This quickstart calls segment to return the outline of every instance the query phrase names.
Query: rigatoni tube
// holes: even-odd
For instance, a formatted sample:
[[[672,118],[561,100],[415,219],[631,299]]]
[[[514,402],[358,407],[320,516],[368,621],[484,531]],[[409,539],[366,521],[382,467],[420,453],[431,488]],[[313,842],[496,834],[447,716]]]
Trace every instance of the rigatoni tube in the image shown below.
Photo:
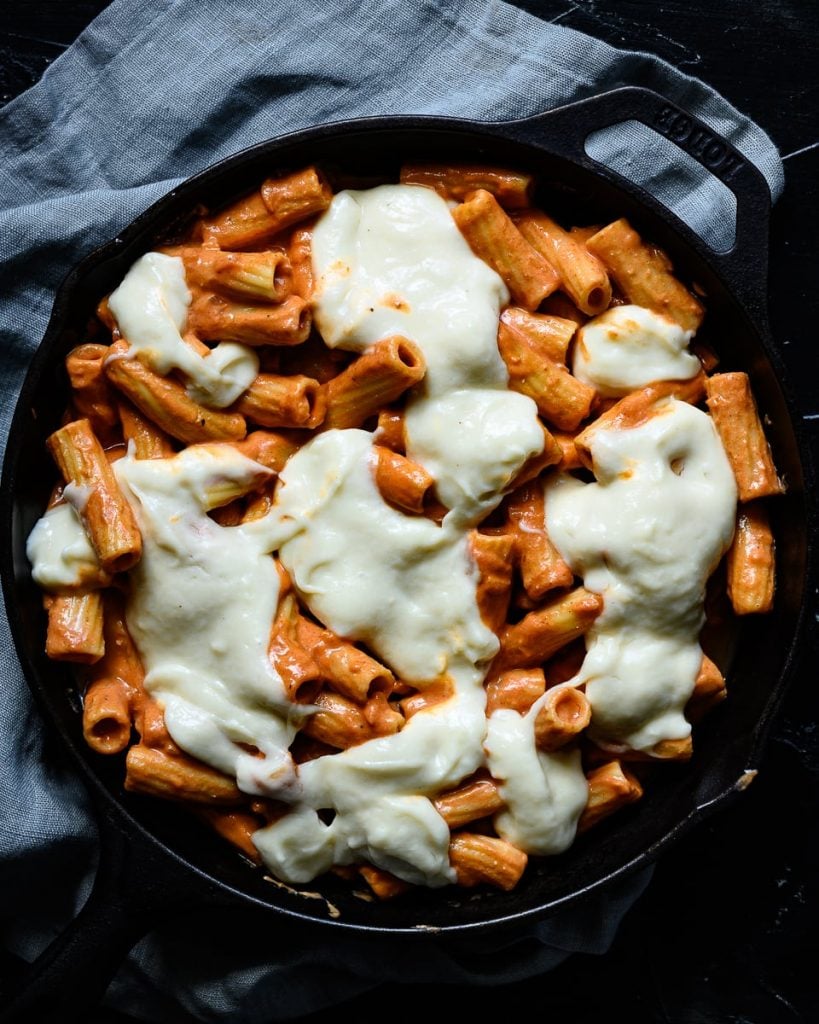
[[[323,425],[324,429],[359,427],[364,421],[378,412],[382,406],[390,403],[423,378],[426,368],[422,353],[414,343],[400,336],[392,336],[378,342],[325,385],[327,400],[327,412]]]
[[[526,240],[490,192],[480,189],[468,195],[466,201],[452,210],[452,216],[475,254],[491,266],[505,282],[515,303],[533,311],[557,288],[559,281],[556,271]]]
[[[67,423],[48,438],[47,444],[66,483],[73,486],[79,498],[75,506],[103,569],[113,573],[128,570],[140,559],[142,548],[142,539],[132,509],[122,493],[103,449],[92,429],[88,418]]]

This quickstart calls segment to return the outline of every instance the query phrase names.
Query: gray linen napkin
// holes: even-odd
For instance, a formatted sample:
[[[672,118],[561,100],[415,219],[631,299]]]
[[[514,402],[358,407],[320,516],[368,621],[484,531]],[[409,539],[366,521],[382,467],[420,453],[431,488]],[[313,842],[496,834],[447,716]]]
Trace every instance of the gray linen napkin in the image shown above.
[[[623,84],[648,85],[697,115],[759,165],[776,199],[784,181],[779,156],[766,134],[706,86],[647,54],[622,52],[580,33],[541,20],[495,0],[335,0],[144,0],[139,4],[116,0],[46,73],[41,83],[0,111],[0,383],[3,449],[13,406],[30,356],[44,331],[56,286],[73,264],[185,177],[234,152],[272,136],[326,121],[372,114],[437,113],[497,121],[525,116]],[[155,1022],[184,1020],[262,1022],[303,1015],[384,980],[433,980],[475,984],[511,981],[548,970],[574,951],[605,952],[623,915],[648,882],[645,873],[605,892],[580,910],[559,913],[500,951],[466,943],[457,953],[430,946],[426,952],[374,958],[366,941],[268,950],[235,937],[242,932],[228,911],[187,916],[147,936],[130,957],[106,997],[109,1004]],[[0,622],[0,758],[0,880],[4,897],[0,914],[6,947],[32,959],[82,904],[91,879],[96,830],[83,787],[58,750],[53,750],[32,707],[3,618]],[[680,161],[668,162],[660,140],[631,127],[593,139],[594,155],[641,182],[717,247],[714,225],[730,219],[731,203],[717,181],[695,168],[680,176]]]

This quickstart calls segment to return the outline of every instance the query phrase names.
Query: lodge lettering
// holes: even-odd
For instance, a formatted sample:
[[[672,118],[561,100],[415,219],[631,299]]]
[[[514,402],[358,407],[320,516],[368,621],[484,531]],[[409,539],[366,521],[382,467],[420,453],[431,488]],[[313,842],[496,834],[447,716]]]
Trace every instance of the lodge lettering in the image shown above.
[[[691,118],[672,106],[664,106],[659,111],[655,119],[654,127],[688,152],[708,168],[716,173],[723,179],[729,179],[742,163],[742,158],[731,152],[725,144],[700,126],[694,124]]]

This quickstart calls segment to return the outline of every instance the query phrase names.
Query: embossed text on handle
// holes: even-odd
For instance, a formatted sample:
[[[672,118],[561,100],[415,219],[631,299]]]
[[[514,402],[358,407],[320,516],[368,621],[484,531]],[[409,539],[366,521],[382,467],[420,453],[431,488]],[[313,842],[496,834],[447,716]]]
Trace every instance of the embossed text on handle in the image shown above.
[[[673,106],[663,105],[656,114],[653,127],[677,144],[723,180],[730,179],[743,162],[741,157],[730,150],[727,144],[695,122],[687,115]]]

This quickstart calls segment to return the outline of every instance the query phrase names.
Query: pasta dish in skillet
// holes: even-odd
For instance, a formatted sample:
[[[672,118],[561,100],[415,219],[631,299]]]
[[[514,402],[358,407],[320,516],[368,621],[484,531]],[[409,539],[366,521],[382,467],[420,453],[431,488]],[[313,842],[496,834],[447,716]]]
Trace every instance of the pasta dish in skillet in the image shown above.
[[[125,754],[126,789],[186,803],[250,858],[287,883],[305,883],[329,870],[364,880],[383,899],[414,885],[516,885],[530,857],[562,853],[580,832],[637,799],[658,764],[691,757],[691,725],[727,694],[722,671],[700,646],[707,583],[723,585],[736,616],[768,612],[774,600],[774,544],[765,501],[782,490],[745,373],[717,371],[717,355],[695,337],[705,314],[703,300],[675,276],[668,258],[621,219],[606,225],[562,226],[534,204],[531,175],[493,167],[405,165],[398,183],[335,191],[316,167],[274,178],[220,212],[199,217],[185,236],[142,256],[99,306],[95,335],[69,353],[70,406],[49,444],[61,477],[27,547],[48,610],[47,654],[83,665],[85,740],[101,754]]]

